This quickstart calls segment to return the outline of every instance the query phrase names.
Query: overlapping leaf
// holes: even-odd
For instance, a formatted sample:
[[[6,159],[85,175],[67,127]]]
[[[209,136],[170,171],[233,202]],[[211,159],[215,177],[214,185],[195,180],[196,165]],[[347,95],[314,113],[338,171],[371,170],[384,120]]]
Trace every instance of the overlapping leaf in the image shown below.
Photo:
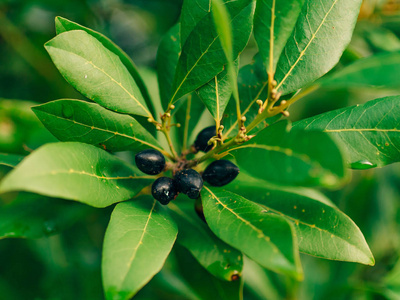
[[[240,196],[231,192],[218,189],[211,189],[205,186],[201,193],[205,216],[208,224],[211,229],[219,238],[238,249],[255,261],[267,268],[277,272],[286,274],[298,279],[302,279],[302,272],[299,259],[298,248],[293,226],[283,217],[265,212],[263,208]]]
[[[198,262],[212,274],[220,279],[230,281],[237,276],[241,275],[243,260],[242,254],[237,250],[226,244],[216,237],[203,222],[194,212],[192,204],[189,208],[183,204],[177,205],[171,203],[169,206],[172,210],[174,219],[179,227],[178,242],[191,252]]]
[[[205,15],[197,24],[188,37],[182,48],[182,53],[179,59],[174,81],[172,96],[170,102],[173,103],[186,94],[204,85],[221,72],[223,71],[223,67],[227,62],[223,48],[222,48],[218,33],[214,25],[212,13],[210,12]],[[241,0],[237,1],[227,1],[226,6],[232,20],[231,25],[233,29],[233,59],[236,59],[247,43],[252,29],[252,19],[254,8],[254,1],[248,0]]]
[[[75,30],[66,32],[60,34],[45,44],[45,48],[49,53],[55,65],[66,80],[80,92],[85,96],[103,106],[115,111],[149,117],[151,116],[149,110],[137,85],[124,65],[118,56],[109,50],[93,36],[82,30]]]
[[[294,30],[283,51],[283,54],[278,61],[276,71],[277,89],[285,95],[294,91],[319,78],[327,72],[337,63],[345,48],[350,41],[362,0],[327,0],[322,2],[318,0],[306,0]]]
[[[139,88],[142,95],[145,100],[147,105],[150,109],[150,111],[154,113],[153,105],[149,94],[145,84],[138,71],[136,66],[130,57],[118,46],[114,43],[107,37],[100,33],[64,18],[60,17],[56,17],[55,22],[57,35],[65,32],[75,30],[82,30],[86,32],[95,38],[102,43],[104,47],[105,47],[119,57],[119,58],[131,75]]]
[[[366,169],[374,167],[381,167],[396,162],[400,161],[400,129],[398,128],[400,120],[399,116],[400,110],[400,96],[391,96],[370,101],[362,105],[358,105],[332,111],[303,120],[299,121],[294,124],[294,129],[319,130],[328,134],[344,147],[347,153],[347,162],[352,168],[359,169]]]
[[[315,191],[290,187],[275,186],[258,179],[240,175],[228,188],[233,190],[242,196],[265,207],[267,211],[280,215],[293,222],[296,229],[300,251],[315,256],[328,259],[346,261],[356,262],[370,265],[374,265],[374,259],[362,233],[355,223],[346,215],[322,195],[319,194]]]
[[[90,103],[83,101],[66,99],[62,99],[33,107],[33,110],[49,131],[61,141],[74,141],[81,142],[103,147],[108,150],[113,151],[120,151],[131,150],[138,151],[143,149],[152,148],[163,151],[153,136],[146,130],[133,118],[129,116],[116,113],[108,110],[94,103]]]
[[[167,109],[169,101],[172,95],[173,82],[176,69],[181,52],[180,33],[180,24],[175,24],[166,34],[161,41],[158,49],[157,56],[157,69],[158,79],[161,101],[165,110]]]
[[[359,88],[364,87],[387,88],[400,88],[400,78],[398,75],[400,71],[400,52],[394,52],[392,53],[387,53],[371,56],[366,58],[360,59],[346,67],[323,79],[318,83],[323,87],[336,88]]]
[[[274,72],[278,60],[285,46],[287,41],[292,33],[305,0],[291,0],[287,1],[271,0],[257,0],[257,4],[254,19],[254,33],[257,44],[265,65],[269,71]],[[269,70],[270,60],[273,69]]]
[[[103,248],[102,269],[103,284],[105,289],[106,299],[131,299],[154,275],[160,271],[175,241],[177,234],[177,227],[166,212],[155,199],[146,196],[133,201],[118,204],[112,214],[105,236]]]
[[[0,154],[0,165],[6,166],[12,168],[13,168],[19,164],[22,160],[24,157],[25,156],[11,154],[1,153]]]
[[[26,191],[44,195],[82,202],[95,207],[105,207],[114,203],[130,199],[136,195],[147,185],[151,184],[155,180],[150,176],[144,176],[134,167],[127,164],[105,151],[90,145],[74,142],[46,144],[27,157],[0,182],[0,193],[15,191]]]
[[[341,152],[335,143],[327,134],[315,131],[294,130],[290,131],[287,121],[282,121],[259,132],[256,137],[243,144],[232,148],[221,154],[224,155],[231,153],[235,157],[240,168],[255,177],[269,181],[292,185],[336,187],[342,183],[347,178],[347,174]]]

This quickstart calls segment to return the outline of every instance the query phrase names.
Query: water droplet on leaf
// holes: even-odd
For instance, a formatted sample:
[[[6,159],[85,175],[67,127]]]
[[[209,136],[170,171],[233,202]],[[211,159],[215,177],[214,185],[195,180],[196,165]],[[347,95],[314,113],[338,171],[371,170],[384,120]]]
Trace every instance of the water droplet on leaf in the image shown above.
[[[376,167],[376,164],[374,164],[367,160],[361,160],[356,162],[355,162],[351,164],[351,168],[356,169],[360,169],[365,170],[363,169],[368,169]]]

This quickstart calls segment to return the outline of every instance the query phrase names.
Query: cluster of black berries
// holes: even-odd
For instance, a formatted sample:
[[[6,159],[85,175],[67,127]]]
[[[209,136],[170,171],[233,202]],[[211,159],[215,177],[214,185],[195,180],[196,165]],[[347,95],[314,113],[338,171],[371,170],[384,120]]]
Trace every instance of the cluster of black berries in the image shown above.
[[[172,200],[176,198],[179,193],[183,193],[192,199],[197,199],[203,186],[203,180],[213,186],[223,186],[235,179],[239,172],[239,168],[228,160],[218,160],[210,164],[204,171],[202,176],[196,171],[192,169],[184,169],[176,172],[173,179],[166,177],[160,177],[153,183],[151,191],[154,198],[164,205],[168,204]],[[141,151],[135,157],[135,161],[138,168],[143,172],[150,175],[156,175],[162,172],[165,167],[165,158],[159,151],[151,149]],[[215,127],[213,126],[202,130],[197,137],[194,146],[197,151],[208,152],[211,148],[208,142],[215,134]]]

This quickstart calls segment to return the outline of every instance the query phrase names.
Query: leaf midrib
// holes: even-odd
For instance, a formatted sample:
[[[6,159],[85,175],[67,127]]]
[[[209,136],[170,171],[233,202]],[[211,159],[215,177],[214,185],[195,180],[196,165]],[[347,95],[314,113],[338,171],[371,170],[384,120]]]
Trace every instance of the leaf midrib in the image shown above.
[[[104,132],[109,133],[115,136],[117,135],[128,139],[131,139],[138,142],[153,148],[161,152],[163,151],[163,150],[156,146],[143,140],[137,138],[133,136],[131,136],[121,133],[117,131],[112,131],[98,127],[94,126],[95,125],[90,126],[86,124],[78,122],[75,120],[73,120],[61,117],[57,115],[41,110],[39,110],[43,113],[47,114],[47,115],[55,117],[62,120],[66,121],[85,127],[90,128],[91,130],[95,129],[99,131],[103,131]]]
[[[324,129],[323,132],[362,132],[400,132],[400,129],[395,129],[397,128],[392,129],[388,129],[370,128],[359,128],[361,129],[353,128],[350,128],[346,129]]]
[[[301,60],[301,59],[305,54],[309,46],[311,45],[322,26],[324,24],[327,17],[330,13],[338,1],[339,0],[335,0],[331,7],[330,8],[325,15],[318,27],[316,31],[312,35],[311,39],[310,40],[307,44],[305,48],[301,51],[299,56],[292,66],[291,66],[289,70],[281,81],[277,86],[276,89],[279,90],[279,89],[290,75],[294,69]]]
[[[291,263],[286,257],[272,241],[271,243],[270,237],[266,236],[263,231],[255,226],[249,221],[245,219],[230,208],[219,200],[219,199],[208,187],[204,186],[203,188],[204,188],[211,194],[213,198],[219,202],[219,204],[220,204],[232,214],[236,217],[243,223],[246,225],[250,226],[257,234],[261,234],[264,240],[269,243],[274,250],[282,255],[282,256],[291,266]]]
[[[99,71],[109,78],[110,80],[116,84],[132,99],[136,102],[136,104],[140,106],[147,115],[147,116],[152,117],[151,113],[144,107],[142,103],[122,85],[122,83],[117,81],[103,69],[96,66],[93,62],[88,60],[84,57],[73,52],[65,50],[64,49],[49,45],[44,46],[48,49],[49,48],[53,48],[58,50],[61,51],[69,53],[71,55],[77,56],[86,62],[86,64],[90,64],[91,66]],[[117,55],[118,59],[120,58]],[[111,52],[111,53],[115,55],[115,54]],[[123,66],[126,68],[124,64]],[[106,49],[109,51],[111,50]]]

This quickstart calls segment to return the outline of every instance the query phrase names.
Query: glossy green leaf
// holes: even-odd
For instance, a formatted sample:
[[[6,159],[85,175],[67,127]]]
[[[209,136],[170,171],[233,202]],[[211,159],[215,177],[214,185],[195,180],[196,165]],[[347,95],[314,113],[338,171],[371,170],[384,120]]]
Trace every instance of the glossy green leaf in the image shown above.
[[[357,60],[357,61],[334,73],[332,75],[322,79],[319,83],[322,87],[337,88],[366,88],[370,87],[379,88],[400,88],[400,77],[398,75],[400,71],[400,52],[395,52],[393,53],[388,53],[380,54]]]
[[[50,199],[42,196],[32,194],[22,193],[11,202],[1,206],[0,213],[0,239],[7,238],[27,238],[34,239],[56,234],[67,228],[86,215],[89,211],[89,207],[76,203],[72,203],[61,200]]]
[[[376,167],[381,167],[396,162],[400,161],[400,129],[398,129],[400,108],[400,96],[391,96],[370,101],[362,105],[358,105],[332,111],[294,123],[294,129],[315,130],[319,130],[328,134],[340,144],[344,148],[347,153],[347,162],[353,169],[366,169]]]
[[[178,272],[197,295],[196,300],[208,299],[229,300],[243,300],[242,289],[242,283],[240,279],[232,282],[221,280],[209,274],[193,257],[190,253],[181,247],[177,246],[174,250],[178,267]]]
[[[301,252],[318,257],[334,260],[356,262],[369,265],[373,265],[375,261],[362,233],[355,223],[346,215],[342,212],[333,204],[323,196],[311,190],[301,189],[293,187],[285,187],[273,185],[261,180],[247,176],[239,177],[226,189],[231,189],[242,196],[265,207],[266,210],[284,217],[292,222],[296,227],[299,249]]]
[[[182,48],[182,53],[179,60],[175,75],[172,96],[170,102],[173,103],[186,94],[204,85],[221,72],[222,72],[225,64],[227,63],[224,51],[221,45],[220,39],[214,24],[212,13],[210,12],[202,18],[190,34]],[[227,1],[226,6],[232,20],[231,25],[233,32],[233,59],[236,59],[239,54],[247,44],[252,28],[252,19],[254,8],[254,2],[250,0],[240,0],[238,1]]]
[[[273,0],[257,0],[257,4],[254,19],[254,35],[261,55],[265,65],[269,71],[274,72],[279,58],[295,26],[305,0],[289,0],[285,1]]]
[[[281,121],[259,132],[256,137],[221,154],[231,153],[236,159],[239,167],[253,176],[259,178],[272,182],[283,184],[307,186],[317,186],[319,185],[333,188],[339,186],[347,177],[347,171],[345,167],[341,152],[333,140],[327,134],[316,131],[293,130],[289,131],[290,126],[287,121]]]
[[[143,176],[141,172],[105,151],[91,145],[74,142],[48,144],[40,148],[27,157],[0,182],[0,193],[15,191],[24,191],[36,193],[48,196],[78,201],[96,207],[105,207],[117,202],[127,200],[135,196],[147,185],[151,184],[154,180],[154,176]]]
[[[198,95],[209,111],[215,120],[221,120],[232,94],[232,87],[231,83],[227,69],[220,73],[206,84],[197,90]],[[237,60],[236,62],[236,69],[237,67]]]
[[[172,95],[173,82],[176,69],[179,59],[181,53],[180,32],[180,24],[176,24],[167,32],[161,41],[158,49],[157,56],[157,67],[158,81],[160,93],[161,101],[163,105],[164,110],[166,110],[168,106],[169,101]]]
[[[277,88],[284,95],[293,92],[320,77],[330,70],[338,61],[344,50],[350,41],[362,0],[327,0],[323,2],[316,0],[306,0],[294,30],[283,51],[284,55],[281,56],[277,64],[276,75],[276,79],[278,83]]]
[[[268,269],[294,277],[298,279],[302,279],[302,271],[299,258],[297,241],[293,226],[283,217],[268,213],[260,206],[234,193],[215,188],[211,190],[210,188],[204,187],[201,193],[205,217],[210,228],[217,236],[227,243],[239,249],[252,259]]]
[[[177,228],[165,209],[155,200],[148,196],[144,196],[136,200],[117,204],[113,212],[104,239],[102,263],[102,273],[103,283],[105,290],[106,299],[131,299],[154,275],[160,271],[175,241],[177,234]]]
[[[25,156],[11,154],[1,153],[0,154],[0,165],[6,166],[12,168],[13,168],[19,164],[22,160],[24,157]]]
[[[228,245],[216,237],[199,217],[195,214],[193,205],[188,206],[183,204],[177,205],[171,203],[168,207],[172,209],[174,219],[178,226],[179,232],[177,241],[188,250],[189,250],[199,263],[212,274],[220,279],[230,281],[237,276],[241,276],[241,273],[243,265],[243,258],[241,253],[237,250]]]
[[[180,20],[180,28],[182,40],[181,41],[182,47],[190,34],[196,26],[201,19],[211,12],[211,0],[184,0],[182,6]]]
[[[105,47],[96,38],[82,30],[74,30],[66,32],[60,34],[45,44],[45,47],[59,71],[69,83],[85,96],[103,106],[115,111],[149,117],[151,116],[149,110],[137,85],[126,68],[121,61],[119,57]]]
[[[132,150],[137,151],[145,149],[152,148],[163,151],[154,137],[146,130],[133,118],[129,116],[116,113],[108,110],[96,104],[78,100],[63,99],[36,106],[32,108],[35,113],[49,131],[61,141],[74,141],[86,143],[102,147],[111,151],[119,151]]]
[[[127,69],[135,81],[147,105],[152,113],[154,113],[154,111],[152,103],[151,98],[145,84],[138,71],[136,66],[130,57],[118,46],[107,37],[100,33],[64,18],[58,16],[55,20],[56,29],[56,33],[60,34],[64,32],[75,30],[82,30],[86,32],[95,38],[102,43],[104,47],[105,47],[119,57],[121,61]]]

